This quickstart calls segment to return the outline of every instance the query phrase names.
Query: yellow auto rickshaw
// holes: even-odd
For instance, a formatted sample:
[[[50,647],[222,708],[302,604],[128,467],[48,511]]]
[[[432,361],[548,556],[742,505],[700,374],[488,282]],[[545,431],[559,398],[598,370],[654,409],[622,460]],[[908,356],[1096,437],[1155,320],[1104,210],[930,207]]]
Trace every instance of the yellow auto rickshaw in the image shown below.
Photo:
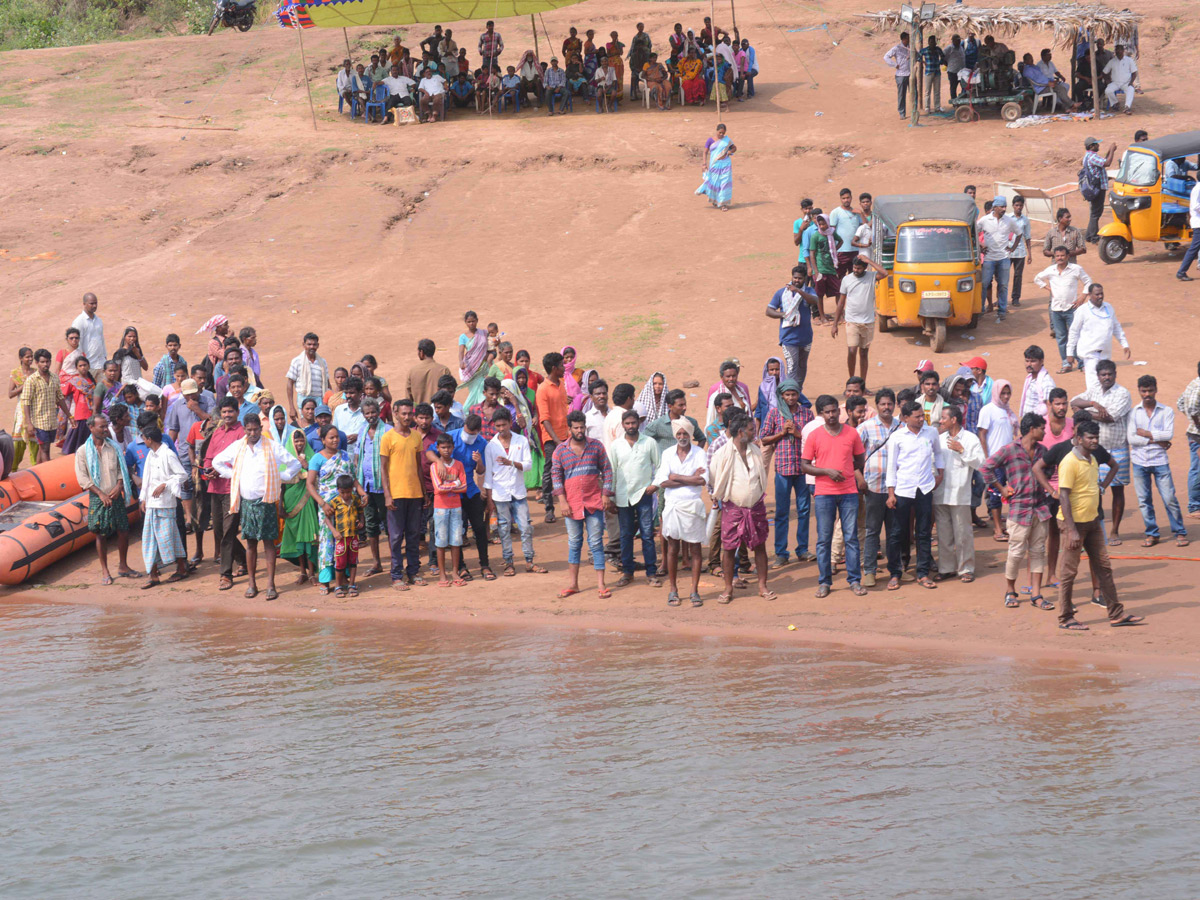
[[[871,256],[890,273],[876,282],[875,303],[881,333],[900,327],[921,327],[935,353],[945,349],[947,325],[976,328],[983,310],[981,271],[975,225],[979,213],[974,202],[967,194],[889,195],[875,198]]]
[[[1132,252],[1134,241],[1163,243],[1169,251],[1192,240],[1188,211],[1190,194],[1196,183],[1197,157],[1200,153],[1200,129],[1134,144],[1125,151],[1117,174],[1110,185],[1109,203],[1115,220],[1100,228],[1099,255],[1104,263],[1118,263]]]

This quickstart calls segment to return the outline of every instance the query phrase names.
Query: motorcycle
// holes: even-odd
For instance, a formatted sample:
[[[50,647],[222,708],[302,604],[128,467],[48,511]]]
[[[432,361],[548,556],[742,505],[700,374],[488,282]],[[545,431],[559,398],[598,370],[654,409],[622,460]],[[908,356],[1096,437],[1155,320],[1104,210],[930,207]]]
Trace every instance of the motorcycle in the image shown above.
[[[217,0],[212,20],[206,34],[212,35],[219,23],[225,27],[234,28],[243,33],[248,31],[254,24],[256,17],[256,0],[250,0],[242,5],[235,0]]]

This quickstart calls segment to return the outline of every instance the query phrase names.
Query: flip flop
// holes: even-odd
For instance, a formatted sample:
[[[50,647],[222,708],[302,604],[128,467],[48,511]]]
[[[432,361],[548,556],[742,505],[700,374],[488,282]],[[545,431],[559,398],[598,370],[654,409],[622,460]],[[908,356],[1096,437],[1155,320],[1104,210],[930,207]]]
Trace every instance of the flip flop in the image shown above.
[[[248,587],[244,594],[247,599],[253,599],[257,596],[258,592],[257,588],[252,587]]]
[[[601,599],[607,599],[612,597],[612,591],[606,587],[606,588],[598,590],[598,597]]]
[[[549,573],[547,569],[537,564],[526,563],[526,573],[533,573],[544,574]]]
[[[917,579],[917,583],[921,586],[927,589],[935,589],[939,586],[933,581],[927,577]]]
[[[574,595],[580,593],[580,590],[576,588],[570,588],[562,590],[558,594],[558,599],[564,599]]]
[[[111,585],[114,583],[111,576],[104,576],[101,581],[101,585]]]
[[[732,602],[732,594],[723,593],[718,596],[717,601],[722,604],[726,605]]]
[[[1054,604],[1045,600],[1040,594],[1030,598],[1030,602],[1033,607],[1038,609],[1050,611],[1054,610],[1056,608]]]
[[[682,601],[677,592],[671,591],[668,595],[667,602],[669,606],[680,606]]]
[[[970,573],[961,575],[959,580],[963,583],[967,584],[971,583],[975,580],[975,576]]]
[[[1143,624],[1145,620],[1142,616],[1127,615],[1119,619],[1109,623],[1110,627],[1119,627],[1134,626]]]
[[[1187,538],[1180,537],[1176,539],[1176,546],[1179,548],[1183,548],[1189,546],[1190,542]]]
[[[1058,627],[1064,630],[1081,631],[1085,631],[1089,630],[1088,626],[1084,625],[1073,619],[1066,622],[1059,623]]]
[[[895,577],[891,577],[887,585],[887,590],[891,591],[895,591],[900,589],[900,579]]]
[[[703,599],[696,593],[690,594],[690,601],[693,608],[697,607],[701,607],[703,604]]]
[[[178,572],[174,573],[166,579],[166,583],[176,583],[184,580],[188,577],[186,573],[182,574]]]
[[[778,595],[773,591],[768,589],[768,590],[759,592],[759,596],[763,599],[767,601],[773,601],[777,599]]]
[[[143,584],[140,589],[143,590],[148,590],[161,585],[162,582],[158,580],[153,581],[149,581]]]
[[[1147,537],[1142,543],[1143,548],[1148,548],[1156,546],[1159,542],[1159,538],[1153,538]]]
[[[1110,537],[1106,543],[1110,546],[1119,546],[1123,544],[1123,540],[1118,537]]]
[[[276,589],[273,588],[268,590],[265,596],[265,601],[272,601],[278,599],[279,594]]]

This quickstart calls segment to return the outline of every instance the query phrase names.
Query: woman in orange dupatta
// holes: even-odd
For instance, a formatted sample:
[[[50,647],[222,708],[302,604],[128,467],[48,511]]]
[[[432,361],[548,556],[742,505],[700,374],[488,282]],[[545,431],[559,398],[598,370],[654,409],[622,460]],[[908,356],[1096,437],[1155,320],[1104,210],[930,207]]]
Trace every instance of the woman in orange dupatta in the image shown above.
[[[703,62],[693,48],[689,48],[687,57],[680,60],[678,66],[679,74],[686,104],[704,105],[706,99],[707,87],[703,74],[704,67]]]
[[[624,68],[623,55],[625,45],[618,40],[618,32],[614,31],[610,33],[611,39],[606,45],[605,49],[608,57],[608,65],[615,70],[616,78],[616,100],[623,99]]]

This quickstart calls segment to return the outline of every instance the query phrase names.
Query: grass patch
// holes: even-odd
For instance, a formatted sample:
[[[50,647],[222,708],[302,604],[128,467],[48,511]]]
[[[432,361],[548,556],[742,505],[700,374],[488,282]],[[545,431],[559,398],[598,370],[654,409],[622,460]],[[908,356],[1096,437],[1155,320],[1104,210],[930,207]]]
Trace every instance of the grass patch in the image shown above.
[[[597,352],[606,359],[614,355],[638,356],[655,346],[661,337],[666,327],[662,318],[654,314],[646,315],[637,314],[624,317],[616,323],[609,325],[596,342]],[[576,368],[593,368],[594,364],[579,362]]]
[[[29,105],[20,97],[13,95],[0,95],[0,108],[23,108]]]
[[[735,261],[753,261],[782,258],[792,256],[793,254],[778,252],[761,252],[742,255],[735,257]]]

